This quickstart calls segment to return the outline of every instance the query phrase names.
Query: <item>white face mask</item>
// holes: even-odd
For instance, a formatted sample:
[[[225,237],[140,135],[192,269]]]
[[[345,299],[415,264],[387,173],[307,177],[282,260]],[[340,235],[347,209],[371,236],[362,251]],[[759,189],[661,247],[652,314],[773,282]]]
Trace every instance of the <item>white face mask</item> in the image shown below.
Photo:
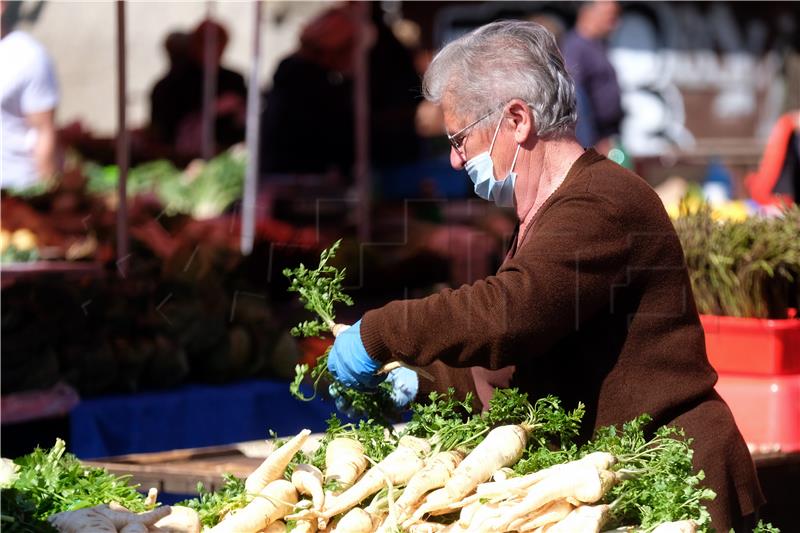
[[[465,163],[465,169],[474,185],[474,192],[484,200],[493,201],[500,207],[514,207],[515,203],[514,192],[515,183],[517,174],[513,172],[521,145],[518,144],[511,167],[505,179],[497,181],[494,177],[494,164],[491,158],[491,152],[495,143],[502,121],[502,116],[493,136],[489,149],[473,157]]]

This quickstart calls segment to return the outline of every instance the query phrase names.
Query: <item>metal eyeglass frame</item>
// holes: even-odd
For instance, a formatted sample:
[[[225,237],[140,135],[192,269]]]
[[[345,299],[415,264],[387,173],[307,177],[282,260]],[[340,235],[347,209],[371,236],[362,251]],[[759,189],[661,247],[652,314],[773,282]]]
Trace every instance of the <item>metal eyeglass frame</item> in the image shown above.
[[[447,138],[451,145],[460,155],[462,152],[463,143],[470,129],[496,112],[499,109],[495,109],[477,119],[452,135],[448,133]]]

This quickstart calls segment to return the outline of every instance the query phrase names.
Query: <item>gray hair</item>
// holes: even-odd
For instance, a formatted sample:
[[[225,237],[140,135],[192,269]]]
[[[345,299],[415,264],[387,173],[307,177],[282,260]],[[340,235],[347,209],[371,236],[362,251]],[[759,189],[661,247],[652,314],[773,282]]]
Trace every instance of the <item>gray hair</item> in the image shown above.
[[[498,108],[514,98],[522,99],[530,105],[534,116],[537,133],[540,137],[559,137],[573,132],[577,116],[576,100],[574,83],[566,70],[563,59],[552,34],[539,23],[520,21],[498,21],[483,26],[447,44],[434,58],[424,77],[423,90],[426,99],[438,104],[446,95],[455,115],[468,119],[475,119]]]

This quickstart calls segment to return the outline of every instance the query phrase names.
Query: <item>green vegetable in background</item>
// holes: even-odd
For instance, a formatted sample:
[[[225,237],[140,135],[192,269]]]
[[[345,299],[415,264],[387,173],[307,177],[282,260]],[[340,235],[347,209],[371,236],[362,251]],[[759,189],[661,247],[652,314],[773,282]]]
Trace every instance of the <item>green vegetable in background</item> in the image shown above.
[[[127,192],[129,196],[152,192],[160,199],[169,214],[187,214],[199,220],[219,216],[232,204],[241,198],[243,187],[246,161],[243,153],[231,150],[221,154],[207,162],[198,161],[191,163],[185,170],[179,170],[168,160],[158,160],[144,163],[130,169],[127,181]],[[115,165],[102,166],[89,162],[84,165],[83,169],[88,178],[87,189],[92,193],[105,195],[114,194],[117,188],[119,179],[119,168]]]
[[[761,318],[787,318],[791,286],[798,283],[800,273],[800,207],[794,206],[785,209],[780,216],[772,218],[752,217],[742,221],[721,221],[714,218],[711,207],[704,203],[695,209],[685,202],[681,206],[681,214],[674,224],[682,245],[698,310],[706,314]]]
[[[47,451],[38,448],[28,455],[18,458],[14,462],[18,467],[17,478],[10,487],[19,493],[25,495],[24,499],[17,497],[10,501],[11,507],[3,506],[3,514],[16,515],[21,513],[30,514],[26,509],[34,508],[33,519],[42,520],[53,514],[64,511],[74,510],[114,501],[119,503],[134,512],[147,511],[143,496],[136,491],[136,486],[129,485],[130,476],[116,476],[103,469],[84,467],[74,455],[65,452],[65,442],[58,438],[53,448]]]

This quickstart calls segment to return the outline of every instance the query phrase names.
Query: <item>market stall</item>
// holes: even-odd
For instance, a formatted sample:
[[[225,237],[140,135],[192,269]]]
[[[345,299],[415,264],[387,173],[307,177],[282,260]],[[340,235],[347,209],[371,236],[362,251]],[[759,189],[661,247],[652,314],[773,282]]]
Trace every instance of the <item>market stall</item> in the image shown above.
[[[800,462],[800,284],[800,211],[733,203],[707,204],[696,196],[668,206],[679,240],[652,191],[599,154],[576,144],[562,147],[580,170],[605,183],[616,202],[592,200],[563,220],[526,259],[505,271],[508,286],[491,274],[511,238],[510,259],[523,247],[526,224],[513,237],[507,216],[485,217],[482,230],[494,243],[478,247],[470,199],[418,211],[428,222],[417,239],[409,215],[407,175],[384,173],[404,202],[392,243],[371,220],[375,196],[369,161],[369,15],[366,3],[343,15],[352,24],[356,201],[341,201],[341,183],[326,183],[339,205],[334,226],[323,223],[325,198],[308,193],[302,179],[288,177],[313,224],[301,227],[258,216],[258,75],[262,3],[254,3],[246,143],[213,156],[214,32],[205,33],[202,133],[203,157],[182,169],[165,160],[131,165],[126,114],[125,2],[117,2],[118,103],[117,165],[73,161],[59,189],[23,199],[3,195],[3,263],[3,425],[20,424],[43,415],[66,440],[0,463],[3,527],[13,531],[141,533],[372,531],[384,532],[710,532],[716,519],[748,519],[758,533],[800,528],[792,512]],[[461,396],[448,382],[481,367],[507,368],[512,352],[522,370],[513,385],[470,379],[475,390]],[[374,287],[403,293],[393,308],[413,303],[363,336],[355,316],[394,300]],[[638,238],[652,246],[640,263],[623,263],[610,285],[589,286],[609,262],[626,257]],[[706,440],[672,423],[705,402],[719,409],[703,422]],[[453,332],[470,335],[438,350],[449,371],[413,359]],[[620,229],[616,213],[632,193],[639,194],[633,223]],[[757,526],[758,486],[749,459],[753,458],[768,503]],[[466,137],[449,136],[450,166],[465,147]],[[402,321],[437,321],[429,332],[409,332]],[[464,273],[452,266],[454,240],[466,254]],[[564,382],[557,394],[524,388],[540,378],[546,386]],[[510,194],[497,208],[516,208],[514,154]],[[575,198],[557,199],[560,185],[541,201],[569,207]],[[482,176],[469,177],[497,185],[490,155]],[[533,104],[521,100],[512,104],[523,124]],[[709,460],[724,442],[733,443],[723,462]],[[444,289],[433,271],[442,266],[453,289]],[[438,167],[406,168],[450,179]],[[474,299],[467,298],[474,279],[486,278]],[[689,300],[686,265],[702,326]],[[351,288],[364,298],[350,314]],[[631,336],[643,344],[614,353]],[[686,375],[695,380],[685,392],[676,390]],[[450,225],[454,212],[466,222],[460,229]],[[499,322],[489,347],[479,344]],[[717,443],[710,420],[725,430]],[[550,52],[551,68],[560,68],[556,50]],[[722,512],[712,507],[719,487]],[[392,351],[387,337],[406,344]],[[637,268],[648,275],[631,283]],[[582,328],[594,337],[570,336]],[[614,189],[627,179],[626,195]],[[460,114],[447,123],[466,124]],[[426,314],[436,304],[446,312]],[[712,156],[696,151],[703,164]],[[340,348],[348,336],[353,350]]]

